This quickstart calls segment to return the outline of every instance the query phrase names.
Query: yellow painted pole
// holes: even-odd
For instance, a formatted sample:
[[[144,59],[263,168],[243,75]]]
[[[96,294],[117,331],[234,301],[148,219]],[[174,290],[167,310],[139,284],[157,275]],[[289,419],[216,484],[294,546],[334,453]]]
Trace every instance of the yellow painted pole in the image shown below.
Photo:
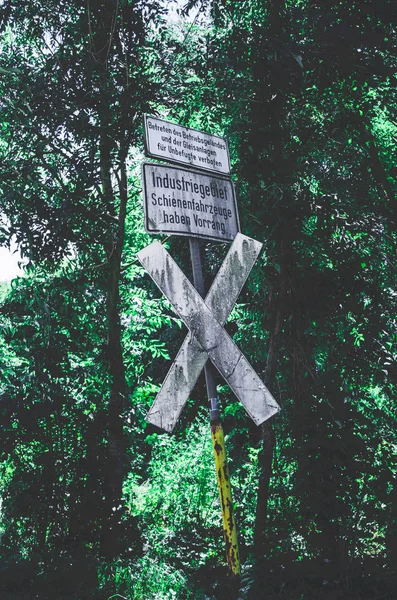
[[[225,444],[223,428],[221,422],[218,420],[211,423],[211,429],[213,448],[215,460],[216,474],[221,506],[224,537],[226,548],[226,557],[229,568],[233,575],[239,576],[241,571],[238,544],[236,523],[234,517],[233,506],[229,473],[227,464]]]
[[[222,513],[222,517],[227,563],[232,575],[238,578],[241,569],[239,556],[236,524],[234,516],[230,481],[226,457],[225,445],[223,429],[220,419],[216,384],[212,365],[208,361],[204,368],[208,398],[210,405],[210,419],[217,480]],[[198,239],[193,238],[189,238],[190,251],[192,264],[193,278],[195,287],[203,298],[205,289]]]

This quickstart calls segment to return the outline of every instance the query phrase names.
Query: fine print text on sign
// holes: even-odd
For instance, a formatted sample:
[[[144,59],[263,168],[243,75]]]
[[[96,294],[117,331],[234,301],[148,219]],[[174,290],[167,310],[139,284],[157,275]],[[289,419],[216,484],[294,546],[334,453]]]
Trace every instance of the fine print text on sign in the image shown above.
[[[151,163],[144,163],[142,168],[145,214],[145,228],[148,233],[171,233],[229,242],[233,241],[239,229],[239,222],[233,183],[229,180],[181,168]]]
[[[147,417],[150,422],[168,431],[172,430],[187,399],[208,357],[225,379],[256,424],[260,424],[278,411],[279,407],[269,391],[224,329],[223,325],[254,263],[262,245],[251,238],[238,234],[205,300],[204,301],[162,245],[157,241],[140,251],[137,255],[141,263],[160,289],[172,304],[177,313],[191,332],[183,344]],[[232,276],[235,271],[236,277]]]
[[[208,171],[215,172],[221,175],[230,175],[230,162],[227,141],[221,137],[205,133],[157,118],[145,115],[145,134],[147,155],[152,157],[183,164]]]

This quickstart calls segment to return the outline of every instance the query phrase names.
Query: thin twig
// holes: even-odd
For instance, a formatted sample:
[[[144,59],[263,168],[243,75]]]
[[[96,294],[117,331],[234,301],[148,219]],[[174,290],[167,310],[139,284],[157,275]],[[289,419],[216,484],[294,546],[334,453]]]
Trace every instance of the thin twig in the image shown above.
[[[111,47],[111,45],[116,26],[116,22],[118,14],[119,0],[117,0],[114,16],[112,20],[110,35],[108,47],[105,62],[106,66],[108,64],[107,63]]]

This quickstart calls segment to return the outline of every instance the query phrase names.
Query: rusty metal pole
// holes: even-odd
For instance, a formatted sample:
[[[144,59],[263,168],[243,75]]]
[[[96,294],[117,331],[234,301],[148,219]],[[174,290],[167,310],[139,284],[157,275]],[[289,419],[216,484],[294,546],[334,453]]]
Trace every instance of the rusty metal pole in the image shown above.
[[[217,480],[221,506],[224,537],[226,548],[226,555],[228,566],[232,575],[236,578],[240,576],[240,563],[236,524],[234,516],[230,479],[227,463],[224,434],[219,411],[219,404],[214,373],[214,367],[208,360],[204,368],[208,398],[210,406],[210,421]],[[189,238],[190,252],[191,256],[194,286],[201,296],[205,298],[205,290],[199,243],[196,238]]]

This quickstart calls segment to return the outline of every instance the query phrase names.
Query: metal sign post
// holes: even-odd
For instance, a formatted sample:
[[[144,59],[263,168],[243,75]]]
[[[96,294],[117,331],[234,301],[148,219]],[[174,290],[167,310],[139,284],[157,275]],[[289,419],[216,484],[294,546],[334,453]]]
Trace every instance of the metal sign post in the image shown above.
[[[223,327],[260,252],[262,244],[240,233],[238,213],[233,184],[229,178],[230,164],[226,139],[177,125],[154,117],[145,116],[146,154],[152,157],[183,164],[190,168],[144,162],[142,169],[145,213],[145,228],[148,233],[169,233],[189,237],[194,287],[159,241],[152,243],[136,255],[155,283],[168,299],[189,331],[146,418],[151,423],[169,432],[173,430],[183,408],[202,370],[204,369],[210,410],[210,422],[218,488],[220,497],[227,562],[235,582],[240,572],[240,562],[229,475],[213,364],[226,381],[255,423],[259,425],[278,411],[279,407],[266,387]],[[207,295],[205,293],[198,237],[232,244]]]
[[[220,417],[216,382],[212,364],[207,360],[204,369],[210,412],[210,420],[211,432],[215,463],[217,482],[221,505],[223,529],[226,551],[226,557],[229,568],[233,576],[239,576],[241,571],[238,545],[237,530],[234,514],[229,472],[227,461],[223,427]],[[196,290],[204,298],[205,290],[199,244],[198,239],[190,238],[189,241],[194,283]]]

